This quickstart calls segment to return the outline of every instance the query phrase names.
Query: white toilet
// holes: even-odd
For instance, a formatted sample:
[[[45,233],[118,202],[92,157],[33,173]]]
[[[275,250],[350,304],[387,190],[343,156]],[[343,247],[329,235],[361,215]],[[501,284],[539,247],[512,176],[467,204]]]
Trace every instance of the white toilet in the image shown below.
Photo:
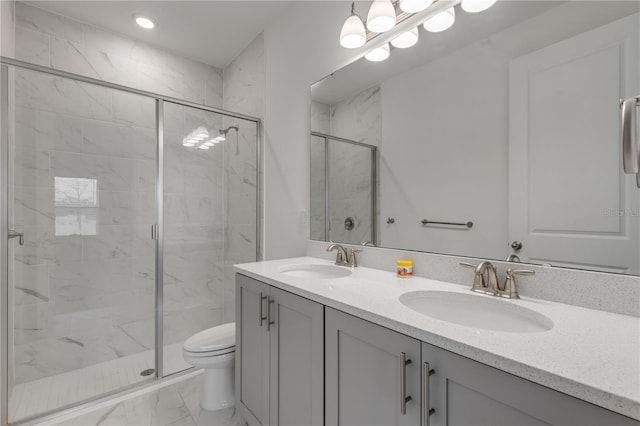
[[[235,338],[235,323],[228,323],[199,332],[185,341],[183,345],[183,355],[186,362],[196,367],[204,368],[204,389],[201,404],[203,409],[211,411],[223,409],[233,406],[235,402],[234,393]]]

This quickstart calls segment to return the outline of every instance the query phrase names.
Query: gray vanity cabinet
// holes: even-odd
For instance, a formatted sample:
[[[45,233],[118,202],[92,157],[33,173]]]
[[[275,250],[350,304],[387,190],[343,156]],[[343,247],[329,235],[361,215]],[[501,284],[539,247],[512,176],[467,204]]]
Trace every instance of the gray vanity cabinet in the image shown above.
[[[327,425],[365,425],[372,426],[413,425],[418,426],[420,422],[420,341],[336,310],[325,307],[325,412]]]
[[[427,364],[432,372],[428,380],[428,386],[422,387],[429,401],[425,406],[423,413],[432,409],[429,426],[462,425],[485,426],[522,426],[545,425],[580,426],[593,425],[610,426],[640,425],[637,421],[548,388],[431,345],[422,343],[423,372]]]
[[[251,425],[322,425],[324,421],[324,383],[323,378],[324,356],[324,309],[323,305],[278,289],[243,275],[236,274],[236,406],[243,418]]]

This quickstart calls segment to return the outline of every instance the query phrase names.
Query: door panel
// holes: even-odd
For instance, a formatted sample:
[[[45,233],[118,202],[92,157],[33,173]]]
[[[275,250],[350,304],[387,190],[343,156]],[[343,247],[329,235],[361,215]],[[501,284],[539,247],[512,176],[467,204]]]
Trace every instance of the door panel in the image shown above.
[[[326,425],[366,425],[370,426],[415,425],[420,424],[420,343],[416,340],[333,309],[325,308],[325,342],[326,348],[325,371],[325,395]],[[400,355],[403,351],[411,362],[407,367],[406,394],[412,398],[407,404],[406,414],[402,415],[400,402],[402,369],[400,365]]]
[[[271,367],[270,386],[271,391],[270,416],[270,424],[284,426],[311,425],[320,426],[324,424],[324,349],[323,342],[324,318],[323,305],[272,287],[270,291],[270,298],[275,301],[272,307],[272,316],[274,323],[270,329],[270,363]]]
[[[518,254],[523,261],[631,274],[640,274],[639,192],[635,187],[635,177],[622,174],[620,148],[611,150],[611,145],[620,145],[619,98],[636,94],[640,85],[637,79],[640,31],[637,25],[638,15],[634,15],[547,47],[512,61],[510,68],[510,222],[509,227],[510,241],[522,241],[523,249]]]
[[[242,275],[236,274],[236,310],[239,320],[236,324],[236,352],[241,355],[236,358],[236,404],[241,415],[252,425],[269,425],[269,335],[266,322],[268,304],[269,286],[265,284]],[[261,320],[260,315],[261,311],[265,320]]]

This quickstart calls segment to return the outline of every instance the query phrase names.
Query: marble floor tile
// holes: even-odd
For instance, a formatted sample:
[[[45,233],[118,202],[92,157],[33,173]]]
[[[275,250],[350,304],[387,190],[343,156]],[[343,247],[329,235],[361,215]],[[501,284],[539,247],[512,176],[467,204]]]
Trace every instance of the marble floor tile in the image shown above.
[[[32,426],[54,425],[59,426],[96,426],[101,425],[136,426],[140,425],[163,426],[239,426],[245,424],[244,420],[237,414],[235,408],[212,411],[203,410],[200,406],[203,376],[202,371],[187,375],[159,388],[151,386],[149,390],[138,391],[127,397],[114,399],[113,403],[102,404],[101,408],[82,410],[74,416],[68,415],[58,420],[54,418],[44,423],[36,423]]]
[[[20,384],[14,386],[9,399],[9,415],[12,422],[66,406],[110,392],[147,380],[140,372],[154,366],[154,351],[145,351],[136,354],[104,362]],[[191,415],[191,411],[186,406],[183,398],[176,388],[173,392],[166,391],[153,396],[149,396],[134,405],[126,404],[121,408],[115,407],[111,410],[105,410],[100,413],[92,413],[84,422],[70,424],[132,424],[169,424]],[[191,366],[185,362],[182,356],[182,342],[164,347],[164,370],[172,373],[187,370]],[[129,423],[123,423],[121,409],[125,413]],[[200,397],[189,396],[192,399]]]

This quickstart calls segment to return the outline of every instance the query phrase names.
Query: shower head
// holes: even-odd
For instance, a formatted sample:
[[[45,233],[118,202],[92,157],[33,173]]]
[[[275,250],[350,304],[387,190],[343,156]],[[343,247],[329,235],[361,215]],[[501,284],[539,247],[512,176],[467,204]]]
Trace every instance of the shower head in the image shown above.
[[[233,129],[237,132],[239,131],[239,126],[235,125],[231,126],[230,126],[225,129],[220,129],[219,132],[220,134],[215,139],[219,142],[225,141],[227,136],[228,132]]]
[[[233,129],[234,130],[237,132],[239,131],[239,126],[237,125],[233,125],[223,130],[220,130],[220,132],[226,134],[231,130]]]

